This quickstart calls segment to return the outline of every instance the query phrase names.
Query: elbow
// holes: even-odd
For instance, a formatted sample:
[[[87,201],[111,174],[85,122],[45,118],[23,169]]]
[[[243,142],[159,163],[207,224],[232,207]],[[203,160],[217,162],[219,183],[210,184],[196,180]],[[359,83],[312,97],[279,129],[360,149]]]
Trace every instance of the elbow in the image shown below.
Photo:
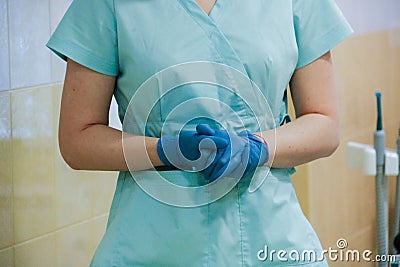
[[[328,157],[332,155],[338,148],[340,144],[340,135],[338,130],[337,132],[335,132],[325,140],[325,144],[322,157]]]
[[[63,156],[64,161],[65,161],[70,168],[74,170],[83,170],[83,168],[81,168],[81,167],[77,162],[70,158],[65,157]]]
[[[341,124],[340,119],[338,115],[334,116],[333,115],[331,116],[327,116],[328,120],[324,127],[322,127],[326,130],[322,132],[324,133],[322,140],[323,144],[323,150],[322,148],[323,153],[322,157],[328,157],[332,155],[338,148],[340,144],[341,134]]]
[[[61,143],[60,145],[60,152],[62,157],[64,161],[68,166],[74,170],[82,170],[82,169],[79,164],[76,158],[73,154],[74,153],[69,152],[68,149],[63,149]]]
[[[82,166],[78,163],[80,162],[77,156],[77,153],[75,152],[74,145],[69,142],[68,142],[59,136],[59,147],[60,153],[63,159],[68,166],[74,170],[82,170]]]
[[[332,155],[337,149],[339,146],[340,142],[339,138],[335,140],[330,140],[329,144],[326,147],[325,151],[325,155],[322,156],[327,157],[328,157]]]

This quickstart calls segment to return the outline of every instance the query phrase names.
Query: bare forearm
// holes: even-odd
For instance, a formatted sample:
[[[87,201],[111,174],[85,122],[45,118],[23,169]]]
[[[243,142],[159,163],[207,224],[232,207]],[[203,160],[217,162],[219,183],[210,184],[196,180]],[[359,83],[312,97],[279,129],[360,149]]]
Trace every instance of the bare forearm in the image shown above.
[[[334,152],[339,143],[339,108],[334,78],[330,51],[327,52],[315,61],[295,71],[290,82],[290,89],[297,117],[294,121],[276,129],[276,141],[274,131],[269,131],[265,132],[267,138],[271,143],[270,148],[272,156],[268,164],[278,168],[291,167],[306,163],[319,158],[328,156]]]
[[[127,170],[129,164],[129,169],[134,170],[144,170],[161,164],[156,151],[157,139],[148,137],[125,135],[123,141],[121,131],[108,127],[108,113],[113,92],[116,85],[116,77],[103,74],[94,71],[77,63],[72,60],[68,59],[67,68],[62,97],[59,127],[59,144],[62,155],[67,163],[74,169],[95,170]],[[130,161],[126,162],[124,152],[129,155],[128,160]]]
[[[339,143],[339,131],[338,123],[334,120],[327,116],[319,114],[308,114],[298,118],[294,121],[277,128],[276,131],[267,131],[261,134],[268,140],[271,155],[270,159],[267,163],[267,165],[278,168],[282,168],[291,167],[303,164],[319,158],[331,155],[336,149]]]
[[[156,152],[157,138],[146,137],[140,136],[124,135],[124,140],[122,140],[122,132],[104,125],[99,124],[97,125],[92,125],[82,130],[72,134],[60,134],[60,150],[66,162],[74,169],[93,170],[116,170],[114,171],[128,170],[126,158],[130,161],[128,163],[131,170],[143,170],[152,168],[154,166],[162,165]]]

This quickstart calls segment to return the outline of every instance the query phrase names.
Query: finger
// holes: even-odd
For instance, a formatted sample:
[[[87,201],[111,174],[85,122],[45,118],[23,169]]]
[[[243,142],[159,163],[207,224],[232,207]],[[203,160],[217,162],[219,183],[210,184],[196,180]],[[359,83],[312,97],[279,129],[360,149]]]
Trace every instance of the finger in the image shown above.
[[[198,133],[198,134],[202,135],[206,135],[211,136],[215,135],[215,130],[214,130],[207,124],[200,124],[196,126],[196,130]]]
[[[213,181],[216,179],[212,179],[211,176],[211,175],[214,171],[217,164],[217,163],[223,154],[224,154],[224,150],[219,150],[216,154],[214,159],[213,160],[203,172],[203,173],[207,180]]]
[[[240,155],[236,155],[230,160],[227,167],[225,171],[218,176],[219,178],[224,177],[237,178],[241,178],[243,174],[245,166],[243,163]]]
[[[223,174],[227,168],[230,161],[234,155],[233,156],[234,151],[232,146],[228,146],[225,150],[223,154],[218,160],[215,165],[213,170],[210,174],[210,178],[214,180],[220,178]],[[221,134],[226,137],[224,139],[230,142],[232,137],[230,136],[228,132],[224,131],[220,131]]]
[[[226,171],[223,175],[227,177],[235,178],[239,178],[239,179],[243,177],[244,170],[246,167],[246,165],[242,163],[244,162],[238,157],[233,160],[229,170]]]
[[[231,149],[226,149],[223,154],[220,158],[216,163],[213,170],[210,175],[210,178],[214,180],[220,178],[221,176],[225,171],[231,159]]]
[[[247,166],[247,164],[249,153],[249,148],[246,144],[240,149],[235,149],[235,151],[233,151],[231,156],[228,162],[225,170],[215,174],[218,178],[225,177],[241,178],[243,175]]]
[[[206,169],[206,172],[209,179],[213,181],[217,179],[218,178],[217,173],[222,169],[221,173],[222,172],[225,170],[227,163],[228,160],[229,162],[229,153],[230,155],[229,149],[226,149],[218,151],[217,156],[214,160],[210,167]]]
[[[209,136],[203,136],[205,137],[201,137],[201,140],[199,144],[199,149],[209,149],[213,150],[226,148],[228,145],[228,141],[223,138],[219,137],[212,136],[208,137]]]
[[[201,150],[202,156],[204,152],[204,156],[206,158],[206,162],[205,165],[203,169],[205,169],[209,166],[210,166],[213,161],[215,158],[217,153],[216,151],[206,150]]]

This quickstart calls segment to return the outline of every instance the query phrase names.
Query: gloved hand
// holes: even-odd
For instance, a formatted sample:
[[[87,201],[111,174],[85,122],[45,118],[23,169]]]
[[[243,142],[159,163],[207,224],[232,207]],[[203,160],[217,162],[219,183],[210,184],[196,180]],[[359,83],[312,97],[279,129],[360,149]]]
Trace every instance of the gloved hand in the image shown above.
[[[225,130],[213,130],[208,124],[199,124],[196,129],[199,135],[219,137],[224,139],[228,142],[228,146],[223,149],[219,149],[214,160],[203,172],[206,178],[213,180],[223,177],[241,178],[253,173],[257,166],[261,166],[267,162],[269,158],[268,146],[262,141],[247,130],[237,134],[229,133]]]
[[[215,136],[200,135],[195,131],[182,131],[176,136],[166,135],[161,137],[158,141],[157,146],[157,152],[160,159],[166,166],[173,166],[182,170],[196,170],[200,171],[206,168],[212,161],[214,159],[218,149],[223,149],[227,147],[228,143],[225,139]]]

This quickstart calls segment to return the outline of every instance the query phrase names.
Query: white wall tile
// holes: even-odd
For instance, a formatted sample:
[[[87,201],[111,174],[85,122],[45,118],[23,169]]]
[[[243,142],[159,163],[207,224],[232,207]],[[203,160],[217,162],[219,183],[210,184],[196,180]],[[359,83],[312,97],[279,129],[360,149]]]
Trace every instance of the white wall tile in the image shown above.
[[[50,0],[50,14],[51,28],[51,32],[55,32],[54,31],[65,13],[72,2],[72,0]]]
[[[391,28],[396,28],[400,27],[400,1],[396,0],[392,0],[391,2],[390,0],[389,11],[389,24]]]
[[[0,3],[0,91],[10,89],[9,72],[9,57],[8,34],[8,26],[7,3],[8,1],[2,0]]]
[[[72,2],[72,0],[50,0],[50,18],[51,32],[53,33],[66,11]],[[52,83],[62,82],[64,80],[66,63],[56,55],[52,53],[51,58],[51,79]]]
[[[115,99],[115,97],[112,97],[112,99],[109,112],[109,126],[117,129],[122,130],[122,125],[119,118],[118,113],[118,105]]]
[[[51,55],[51,83],[59,83],[64,81],[66,66],[66,62],[57,56],[53,53]]]
[[[356,34],[360,35],[375,32],[387,30],[400,27],[400,1],[396,0],[351,0],[353,1],[345,0],[335,0],[352,26]]]
[[[50,29],[49,0],[13,0],[9,2],[9,19],[10,41],[10,55],[11,85],[12,89],[50,83],[51,79],[50,59],[50,51],[45,47],[50,35]]]

